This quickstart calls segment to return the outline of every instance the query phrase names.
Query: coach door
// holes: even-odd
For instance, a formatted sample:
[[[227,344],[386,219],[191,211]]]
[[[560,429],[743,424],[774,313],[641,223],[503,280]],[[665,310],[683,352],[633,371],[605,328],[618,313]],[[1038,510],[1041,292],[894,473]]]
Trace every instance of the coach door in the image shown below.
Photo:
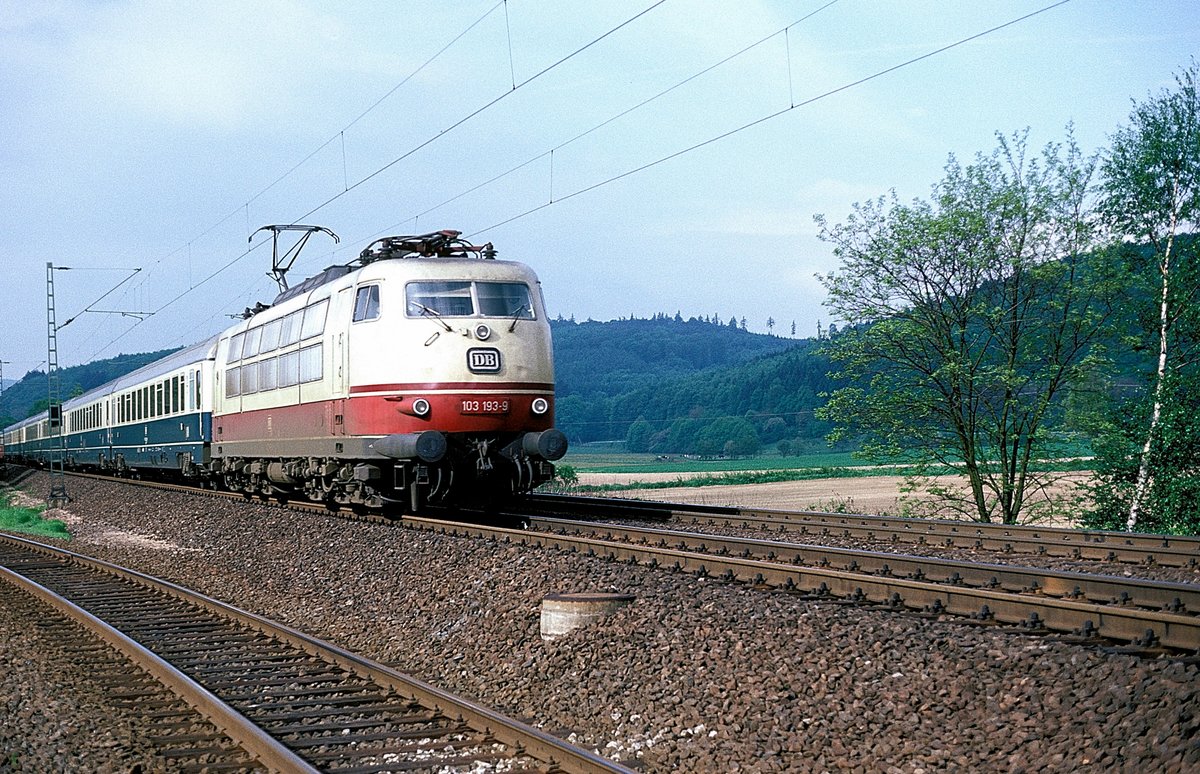
[[[337,294],[336,305],[332,319],[339,321],[334,328],[332,337],[333,349],[332,365],[333,369],[333,391],[335,396],[344,396],[347,388],[347,332],[348,326],[344,323],[350,316],[350,307],[353,288],[344,288]]]

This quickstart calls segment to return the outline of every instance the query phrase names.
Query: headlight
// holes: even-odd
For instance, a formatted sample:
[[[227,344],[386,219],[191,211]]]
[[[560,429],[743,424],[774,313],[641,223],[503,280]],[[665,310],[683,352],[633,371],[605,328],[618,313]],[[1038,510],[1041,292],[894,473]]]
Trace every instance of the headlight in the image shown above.
[[[412,403],[412,410],[416,416],[424,417],[430,413],[430,405],[427,399],[421,398],[417,398]]]
[[[547,412],[549,408],[549,402],[545,399],[540,397],[534,399],[531,405],[531,409],[534,414],[541,415]]]
[[[478,324],[475,329],[475,334],[476,338],[482,341],[488,340],[491,336],[492,332],[489,326],[485,324]]]

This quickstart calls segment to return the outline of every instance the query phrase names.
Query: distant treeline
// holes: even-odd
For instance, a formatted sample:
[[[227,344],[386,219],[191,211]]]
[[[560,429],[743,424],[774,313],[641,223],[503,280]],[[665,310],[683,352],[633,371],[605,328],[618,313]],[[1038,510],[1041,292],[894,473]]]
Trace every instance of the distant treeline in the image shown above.
[[[170,354],[180,349],[174,348],[153,352],[134,354],[121,354],[112,358],[60,369],[61,397],[64,401],[122,376]],[[45,371],[36,370],[29,372],[20,380],[11,386],[6,386],[0,401],[0,427],[4,427],[45,410],[48,404],[48,392],[47,375]]]

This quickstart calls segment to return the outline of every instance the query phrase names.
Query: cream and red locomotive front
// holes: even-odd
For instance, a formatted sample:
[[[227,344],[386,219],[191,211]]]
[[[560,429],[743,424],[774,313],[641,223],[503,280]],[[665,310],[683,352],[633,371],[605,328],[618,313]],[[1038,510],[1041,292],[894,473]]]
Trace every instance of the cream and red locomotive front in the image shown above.
[[[426,504],[487,501],[499,496],[525,493],[554,476],[553,462],[566,454],[567,438],[554,427],[554,374],[550,329],[538,278],[527,265],[497,259],[490,245],[471,246],[454,231],[379,239],[350,264],[332,267],[281,293],[270,306],[261,306],[219,336],[65,403],[63,436],[67,467],[108,469],[118,473],[172,472],[241,492],[373,507],[396,501],[416,510]],[[48,417],[42,415],[4,430],[8,455],[43,462],[49,452]]]

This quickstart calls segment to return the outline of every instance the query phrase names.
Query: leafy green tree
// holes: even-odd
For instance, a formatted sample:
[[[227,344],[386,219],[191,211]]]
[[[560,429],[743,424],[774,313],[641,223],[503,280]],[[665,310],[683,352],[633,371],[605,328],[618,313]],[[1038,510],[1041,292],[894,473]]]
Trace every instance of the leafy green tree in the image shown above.
[[[1200,213],[1200,100],[1197,93],[1198,66],[1194,63],[1177,76],[1175,90],[1165,90],[1134,105],[1128,124],[1114,134],[1111,148],[1101,166],[1103,215],[1119,236],[1148,244],[1154,252],[1156,322],[1147,338],[1155,342],[1156,362],[1145,399],[1149,408],[1122,404],[1111,427],[1114,434],[1098,444],[1104,451],[1097,466],[1096,509],[1092,519],[1106,526],[1114,526],[1118,513],[1123,513],[1125,529],[1200,530],[1200,511],[1195,504],[1200,495],[1200,456],[1187,434],[1198,429],[1196,419],[1197,345],[1200,341],[1200,312],[1197,308],[1197,254],[1194,241],[1180,233],[1188,225],[1194,226]],[[1137,448],[1128,448],[1134,437],[1128,419],[1139,416],[1144,423]],[[1129,487],[1131,463],[1137,467]],[[1192,456],[1179,457],[1183,449]]]
[[[1049,480],[1031,463],[1056,453],[1047,427],[1063,395],[1093,367],[1088,350],[1110,315],[1109,301],[1119,285],[1106,276],[1109,264],[1098,255],[1089,196],[1096,159],[1084,157],[1068,131],[1067,143],[1048,145],[1039,156],[1027,154],[1027,132],[998,137],[998,147],[964,167],[951,156],[930,200],[901,205],[894,195],[856,206],[845,224],[831,225],[818,215],[821,238],[833,244],[841,269],[823,278],[831,309],[847,323],[826,345],[847,384],[832,393],[818,415],[837,424],[830,440],[862,439],[864,456],[880,461],[906,461],[918,465],[917,483],[940,495],[942,505],[983,521],[1016,522],[1023,511],[1055,505],[1033,497]],[[932,466],[954,465],[963,471],[966,486],[935,489],[929,476]]]
[[[763,441],[768,443],[776,441],[782,438],[791,431],[786,422],[781,417],[773,416],[767,419],[763,424],[759,434],[760,437]]]
[[[630,426],[626,440],[626,447],[628,451],[640,453],[649,451],[651,439],[654,433],[652,425],[643,417],[639,416]]]
[[[737,457],[758,455],[762,446],[761,441],[751,422],[744,419],[738,418],[723,449],[727,456]]]

